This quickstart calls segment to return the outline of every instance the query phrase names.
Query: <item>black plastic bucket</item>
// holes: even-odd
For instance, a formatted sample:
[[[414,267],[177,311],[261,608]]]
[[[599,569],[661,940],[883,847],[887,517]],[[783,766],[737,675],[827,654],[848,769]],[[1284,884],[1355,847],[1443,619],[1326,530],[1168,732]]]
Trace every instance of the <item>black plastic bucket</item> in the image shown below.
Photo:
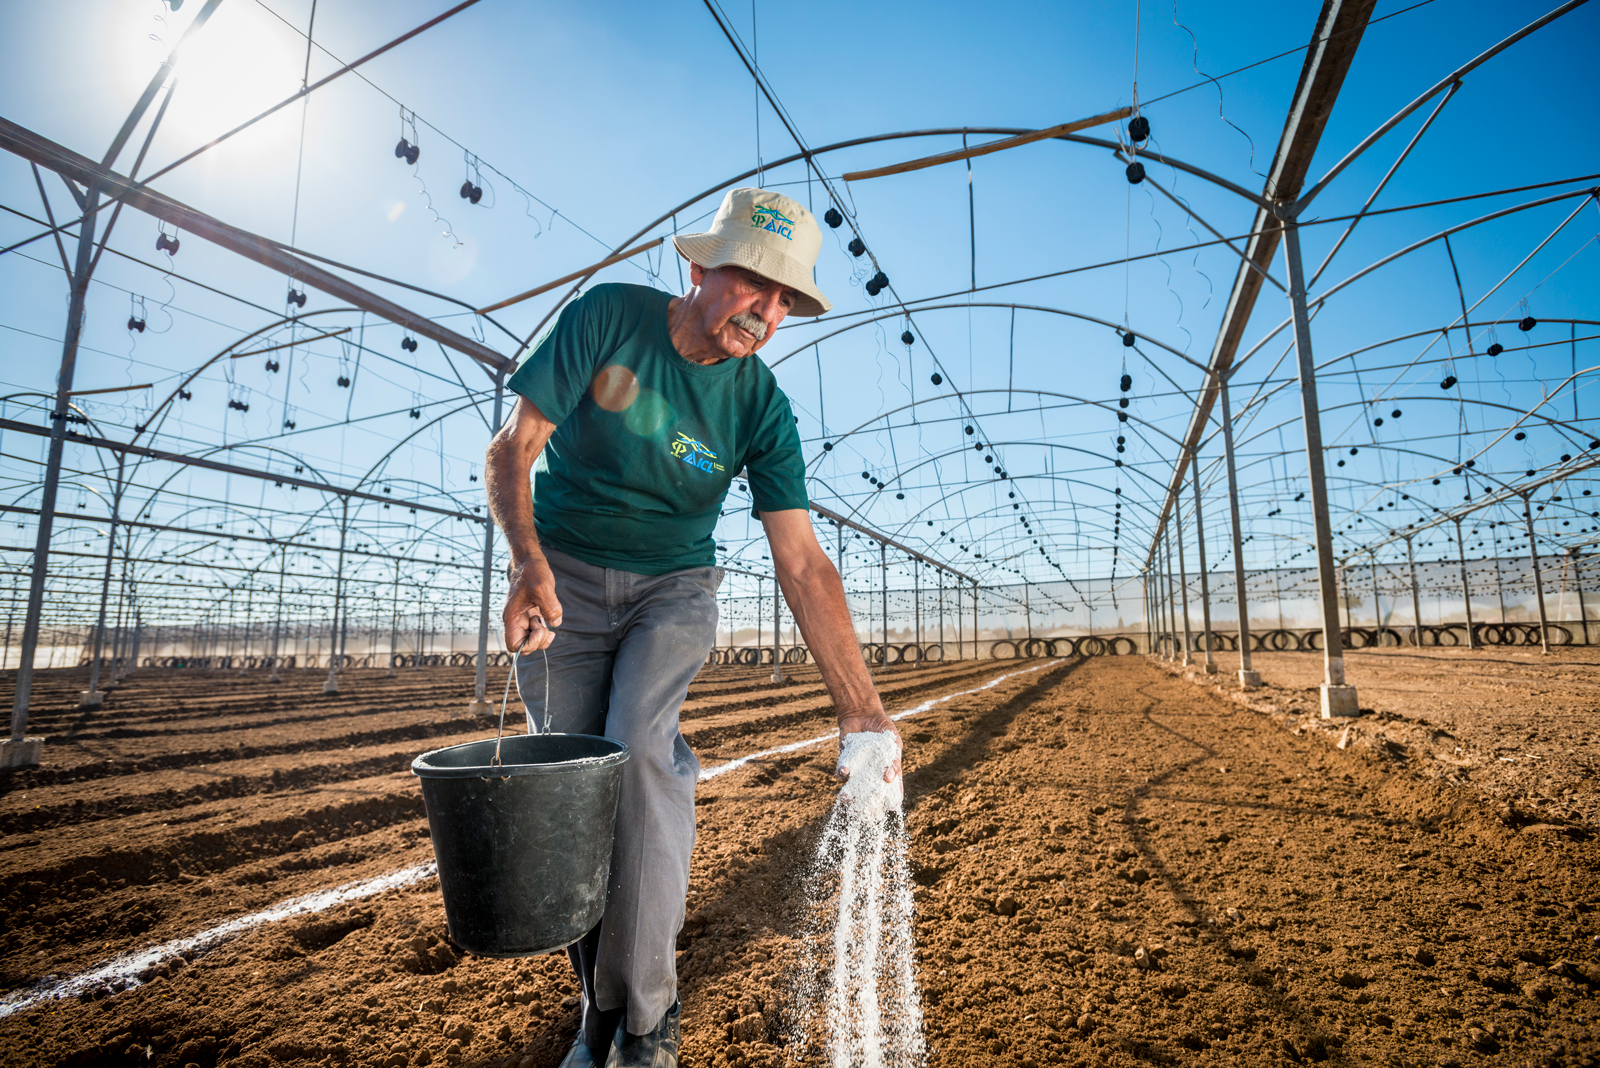
[[[421,782],[451,939],[472,954],[501,958],[529,956],[560,949],[578,940],[601,919],[605,904],[622,767],[629,755],[624,743],[598,736],[547,733],[507,736],[499,742],[501,765],[490,766],[498,741],[487,739],[424,753],[411,763]]]

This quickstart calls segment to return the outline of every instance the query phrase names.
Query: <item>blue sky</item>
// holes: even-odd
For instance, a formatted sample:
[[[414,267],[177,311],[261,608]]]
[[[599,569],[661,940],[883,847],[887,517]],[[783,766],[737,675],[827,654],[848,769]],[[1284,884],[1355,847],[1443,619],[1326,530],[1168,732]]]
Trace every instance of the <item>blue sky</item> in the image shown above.
[[[763,352],[793,398],[814,475],[813,496],[988,582],[1046,580],[1063,613],[1077,594],[1058,580],[1135,576],[1173,456],[1199,372],[1151,344],[1127,351],[1111,329],[1057,313],[1091,315],[1206,361],[1236,268],[1226,248],[1182,249],[1211,235],[1150,187],[1159,182],[1229,237],[1249,228],[1250,204],[1154,162],[1149,184],[1131,188],[1107,151],[1052,141],[974,160],[969,232],[967,169],[959,164],[847,185],[838,174],[959,146],[957,134],[869,144],[820,157],[900,300],[961,306],[912,312],[909,349],[899,315],[805,346],[852,320],[790,325]],[[703,4],[560,5],[486,0],[456,17],[156,182],[159,190],[238,226],[480,306],[591,263],[682,202],[681,229],[703,224],[730,176],[795,150]],[[1159,151],[1259,190],[1301,65],[1299,52],[1208,85],[1202,80],[1306,44],[1318,4],[771,5],[757,1],[725,12],[811,147],[900,130],[1043,127],[1131,103],[1135,73]],[[1600,345],[1556,346],[1567,325],[1498,326],[1502,357],[1439,330],[1515,268],[1582,200],[1567,199],[1467,231],[1451,241],[1462,289],[1435,243],[1336,295],[1313,324],[1319,362],[1413,331],[1435,336],[1371,350],[1330,369],[1323,383],[1332,486],[1345,552],[1463,497],[1435,469],[1490,447],[1477,471],[1507,480],[1557,465],[1595,431],[1593,386],[1557,400],[1567,425],[1488,444],[1573,369],[1600,364]],[[393,325],[327,313],[263,337],[274,344],[349,325],[353,334],[296,348],[297,365],[273,374],[257,360],[224,361],[202,374],[157,435],[160,447],[189,453],[249,440],[239,463],[313,467],[343,485],[367,475],[411,499],[479,505],[485,376],[425,342],[413,358]],[[154,384],[84,400],[107,434],[126,438],[193,368],[282,315],[286,279],[190,237],[171,261],[155,252],[155,220],[125,212],[110,245],[157,267],[106,256],[91,292],[77,388]],[[1541,31],[1471,75],[1375,205],[1382,208],[1600,173],[1593,100],[1600,8],[1588,6]],[[0,68],[5,117],[95,158],[199,3],[87,3],[7,6],[0,19],[12,53]],[[152,144],[146,174],[298,89],[306,63],[307,1],[227,0],[181,64],[170,109]],[[1546,10],[1542,4],[1380,2],[1322,142],[1314,176],[1437,79]],[[1254,357],[1235,385],[1252,567],[1304,564],[1303,444],[1283,334]],[[181,527],[250,526],[329,544],[332,513],[256,481],[200,475],[148,469],[138,476],[151,513]],[[53,388],[66,288],[48,239],[2,257],[5,395]],[[1592,201],[1471,318],[1596,319],[1600,215]],[[316,8],[311,80],[442,11],[444,4],[323,0]],[[1447,225],[1590,183],[1370,218],[1355,231],[1314,292]],[[370,506],[358,516],[361,543],[440,565],[473,561],[474,524],[395,519]],[[1313,218],[1355,212],[1428,113],[1431,103],[1354,164],[1316,203]],[[869,299],[842,230],[829,233],[817,277],[841,316],[896,309],[889,296]],[[1565,545],[1595,541],[1579,477],[1540,533]],[[23,501],[38,477],[39,439],[4,435],[6,496]],[[733,505],[718,534],[736,565],[767,569],[755,530]],[[15,211],[43,215],[31,171],[0,159],[0,192]],[[678,263],[658,253],[601,276],[677,290]],[[1141,432],[1064,395],[1113,405],[1125,357]],[[446,303],[374,283],[386,295],[468,333],[473,320]],[[797,164],[762,176],[821,213],[827,197]],[[1219,483],[1206,510],[1211,562],[1225,568],[1226,508]],[[524,337],[555,305],[561,290],[496,316]],[[1250,324],[1247,348],[1286,318],[1285,301],[1269,289]],[[1161,250],[1171,255],[1023,284],[1000,283]],[[995,481],[959,429],[970,423],[1013,478]],[[1307,266],[1319,264],[1342,226],[1307,228]],[[447,570],[429,580],[451,599],[472,586],[469,572]],[[193,541],[152,532],[142,544],[152,558]],[[5,245],[40,229],[13,214],[0,223]],[[416,169],[393,158],[402,133],[423,149]],[[239,575],[264,565],[264,550],[237,545]],[[84,469],[69,508],[106,488]],[[64,186],[44,176],[57,218],[70,213]],[[478,207],[455,195],[467,176],[486,189]],[[20,396],[6,402],[10,418],[41,421]],[[1376,399],[1406,412],[1375,429]],[[392,567],[375,556],[360,564],[376,584]],[[505,333],[479,326],[492,348],[515,351]],[[1128,439],[1124,470],[1111,466],[1119,429]],[[824,455],[820,445],[863,423],[867,427]],[[313,290],[307,313],[336,306]],[[32,542],[26,521],[7,542]]]

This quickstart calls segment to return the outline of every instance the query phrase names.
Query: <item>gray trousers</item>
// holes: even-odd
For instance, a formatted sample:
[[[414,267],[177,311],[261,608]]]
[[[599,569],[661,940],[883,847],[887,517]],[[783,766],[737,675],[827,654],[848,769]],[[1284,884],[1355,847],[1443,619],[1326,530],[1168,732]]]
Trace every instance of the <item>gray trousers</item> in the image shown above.
[[[695,840],[694,791],[701,766],[679,732],[679,711],[690,684],[714,644],[717,621],[716,591],[724,574],[719,568],[698,568],[653,577],[598,567],[546,548],[564,618],[548,651],[551,728],[554,732],[602,735],[626,743],[631,754],[623,769],[606,910],[599,926],[568,952],[584,991],[583,1036],[590,1048],[604,1049],[619,1021],[634,1035],[650,1032],[676,1000],[675,940],[684,920],[691,851]],[[544,656],[535,652],[517,660],[518,688],[529,714],[529,731],[542,729],[545,712]]]

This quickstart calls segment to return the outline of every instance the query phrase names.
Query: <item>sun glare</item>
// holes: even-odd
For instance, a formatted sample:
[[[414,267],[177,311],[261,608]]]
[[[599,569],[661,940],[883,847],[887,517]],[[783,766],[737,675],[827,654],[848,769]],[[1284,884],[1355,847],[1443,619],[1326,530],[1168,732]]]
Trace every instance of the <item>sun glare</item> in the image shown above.
[[[239,6],[219,9],[206,26],[184,44],[176,67],[177,87],[163,125],[164,140],[170,145],[175,139],[185,151],[238,125],[299,90],[305,63],[304,39],[258,9]],[[291,107],[245,135],[229,150],[258,152],[276,148],[297,129],[298,110]],[[141,49],[141,59],[148,63],[155,51],[148,78],[179,34],[172,31],[148,50]]]

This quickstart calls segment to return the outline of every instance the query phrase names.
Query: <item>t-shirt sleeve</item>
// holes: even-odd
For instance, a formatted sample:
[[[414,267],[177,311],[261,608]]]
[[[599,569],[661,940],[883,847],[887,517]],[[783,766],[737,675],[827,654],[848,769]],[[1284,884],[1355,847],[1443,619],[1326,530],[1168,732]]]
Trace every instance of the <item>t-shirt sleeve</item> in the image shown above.
[[[578,405],[607,355],[603,341],[605,312],[603,291],[591,290],[566,307],[507,382],[511,390],[531,401],[550,422],[560,425]]]
[[[755,510],[761,512],[809,508],[809,500],[805,485],[805,466],[795,422],[789,402],[781,390],[775,387],[746,459],[746,469]]]

